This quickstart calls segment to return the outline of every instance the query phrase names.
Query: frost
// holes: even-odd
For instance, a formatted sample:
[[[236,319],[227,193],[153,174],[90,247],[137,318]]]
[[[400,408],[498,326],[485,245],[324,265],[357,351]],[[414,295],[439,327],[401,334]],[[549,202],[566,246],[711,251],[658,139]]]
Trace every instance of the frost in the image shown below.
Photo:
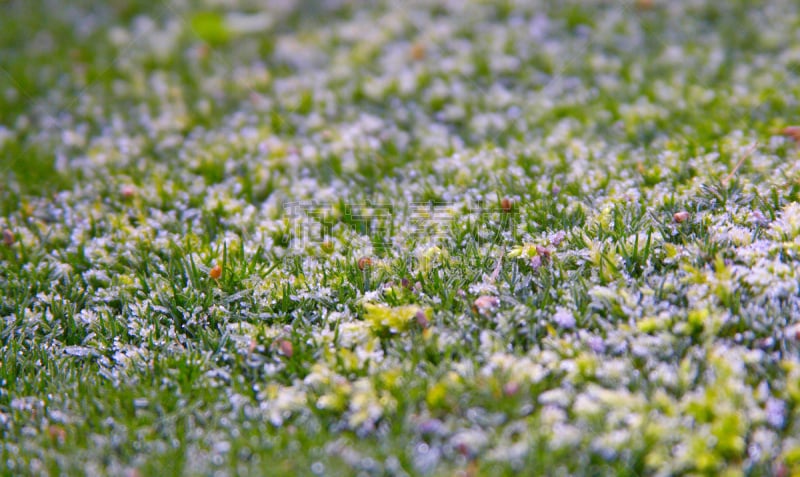
[[[68,346],[64,348],[64,352],[70,356],[81,357],[85,357],[93,354],[96,352],[91,348],[83,346]]]

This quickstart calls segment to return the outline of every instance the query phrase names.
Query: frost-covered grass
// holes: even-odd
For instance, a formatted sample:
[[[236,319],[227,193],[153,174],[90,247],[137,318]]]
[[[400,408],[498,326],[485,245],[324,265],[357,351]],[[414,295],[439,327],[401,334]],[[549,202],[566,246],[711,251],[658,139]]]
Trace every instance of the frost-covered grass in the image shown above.
[[[0,349],[0,470],[3,475],[674,475],[792,475],[800,473],[800,192],[800,130],[786,127],[800,122],[800,7],[796,1],[374,0],[168,1],[6,0],[0,8]]]

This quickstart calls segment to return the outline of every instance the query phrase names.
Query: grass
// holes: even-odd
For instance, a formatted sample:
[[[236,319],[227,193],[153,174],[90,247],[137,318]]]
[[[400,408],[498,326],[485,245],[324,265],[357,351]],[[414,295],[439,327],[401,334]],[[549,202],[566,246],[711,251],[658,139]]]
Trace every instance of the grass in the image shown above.
[[[0,28],[0,193],[0,475],[791,475],[800,472],[800,360],[798,146],[784,128],[798,122],[798,54],[793,42],[800,12],[791,1],[603,2],[568,1],[362,2],[208,2],[7,0]]]

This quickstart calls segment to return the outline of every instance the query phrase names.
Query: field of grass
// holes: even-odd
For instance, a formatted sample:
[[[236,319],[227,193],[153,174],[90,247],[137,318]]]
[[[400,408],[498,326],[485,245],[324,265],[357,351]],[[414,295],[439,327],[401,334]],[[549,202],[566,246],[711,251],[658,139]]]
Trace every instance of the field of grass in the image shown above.
[[[162,0],[4,0],[0,2],[0,467],[0,475],[221,476],[246,475],[493,475],[800,475],[800,128],[800,33],[800,4],[791,0]]]

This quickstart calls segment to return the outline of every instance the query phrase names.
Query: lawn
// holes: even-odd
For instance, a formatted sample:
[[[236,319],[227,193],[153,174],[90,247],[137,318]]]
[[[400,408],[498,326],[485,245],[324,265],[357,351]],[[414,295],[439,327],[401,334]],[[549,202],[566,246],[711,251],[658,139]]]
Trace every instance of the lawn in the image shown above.
[[[248,475],[481,476],[558,475],[800,475],[800,127],[800,4],[791,0],[162,0],[0,0],[0,358],[0,475],[219,476]]]

